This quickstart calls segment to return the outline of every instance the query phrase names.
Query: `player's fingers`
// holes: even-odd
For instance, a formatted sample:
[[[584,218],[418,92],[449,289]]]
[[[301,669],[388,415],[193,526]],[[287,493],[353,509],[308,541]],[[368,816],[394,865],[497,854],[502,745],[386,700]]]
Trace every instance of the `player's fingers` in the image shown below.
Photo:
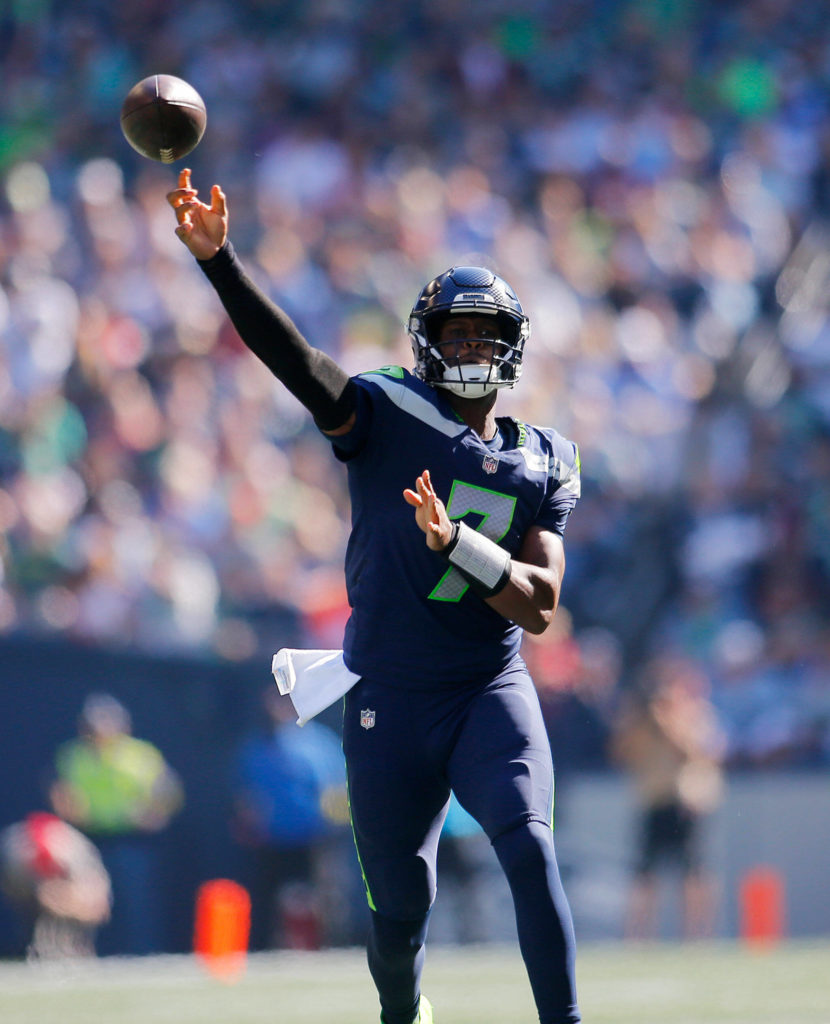
[[[191,183],[191,168],[183,168],[179,175],[179,183],[181,188],[189,188]]]
[[[201,209],[203,205],[197,200],[190,200],[180,203],[175,209],[176,215],[179,223],[183,223],[187,220],[191,220],[193,213]]]
[[[407,503],[414,507],[419,508],[423,503],[420,496],[412,490],[407,488],[403,492],[403,496]]]
[[[419,492],[428,500],[433,503],[440,500],[432,486],[429,476],[428,471],[424,471],[418,479]]]
[[[197,192],[192,189],[175,189],[166,194],[166,198],[169,204],[175,208],[182,202],[186,200],[197,196]]]
[[[211,192],[211,211],[224,219],[227,213],[226,196],[219,185],[213,185]]]

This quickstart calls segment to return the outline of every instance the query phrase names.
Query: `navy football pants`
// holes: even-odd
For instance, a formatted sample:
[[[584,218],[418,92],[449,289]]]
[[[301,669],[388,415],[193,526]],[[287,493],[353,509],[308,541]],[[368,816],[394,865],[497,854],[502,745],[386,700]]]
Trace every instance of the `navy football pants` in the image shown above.
[[[560,883],[552,836],[553,771],[549,744],[532,680],[521,663],[486,684],[448,684],[444,689],[406,690],[363,679],[346,695],[344,718],[344,743],[355,841],[373,915],[368,950],[370,971],[378,989],[385,1024],[411,1024],[417,1006],[428,917],[436,892],[436,861],[438,840],[452,788],[462,806],[478,820],[490,839],[510,885],[515,907],[519,940],[542,1024],[579,1024],[574,981],[574,939],[569,909]]]

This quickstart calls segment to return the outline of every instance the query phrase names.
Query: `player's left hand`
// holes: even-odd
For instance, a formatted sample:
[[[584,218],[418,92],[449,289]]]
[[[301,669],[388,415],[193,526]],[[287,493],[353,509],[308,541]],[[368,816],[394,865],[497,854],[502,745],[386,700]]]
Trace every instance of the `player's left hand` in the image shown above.
[[[436,551],[441,551],[448,545],[452,536],[452,522],[448,516],[444,505],[435,492],[431,480],[429,470],[424,470],[415,482],[415,489],[405,489],[403,495],[408,504],[415,508],[416,523],[425,534],[428,547]]]

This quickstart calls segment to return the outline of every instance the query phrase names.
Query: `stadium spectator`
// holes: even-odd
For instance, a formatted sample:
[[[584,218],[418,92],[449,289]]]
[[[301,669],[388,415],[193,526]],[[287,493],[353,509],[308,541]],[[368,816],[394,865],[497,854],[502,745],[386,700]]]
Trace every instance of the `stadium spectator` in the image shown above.
[[[323,723],[313,720],[298,728],[290,697],[281,696],[273,683],[262,695],[267,719],[265,727],[246,739],[235,756],[232,777],[234,800],[233,835],[249,857],[244,879],[252,898],[251,949],[287,948],[314,949],[344,941],[349,932],[350,894],[354,887],[340,875],[342,866],[349,863],[343,840],[350,845],[345,768],[339,737]]]
[[[0,834],[0,888],[18,912],[25,932],[24,949],[27,960],[47,960],[94,956],[96,931],[109,918],[111,902],[110,880],[96,847],[78,830],[54,815],[43,812],[33,812],[21,821],[5,827]]]
[[[183,804],[183,790],[179,777],[152,743],[132,736],[130,713],[113,695],[95,692],[86,698],[79,719],[79,737],[61,744],[56,753],[54,778],[50,793],[55,812],[87,835],[97,846],[112,881],[113,901],[111,919],[100,935],[100,953],[138,955],[161,951],[166,945],[161,911],[163,870],[159,836]]]
[[[706,865],[705,822],[721,801],[723,786],[721,764],[724,754],[724,739],[708,695],[708,683],[698,665],[682,657],[661,654],[646,664],[638,691],[632,694],[618,721],[612,741],[612,754],[633,778],[640,807],[636,863],[625,933],[631,939],[654,939],[659,936],[660,880],[666,868],[674,869],[680,876],[682,920],[685,937],[693,940],[713,936],[716,907],[716,885]]]

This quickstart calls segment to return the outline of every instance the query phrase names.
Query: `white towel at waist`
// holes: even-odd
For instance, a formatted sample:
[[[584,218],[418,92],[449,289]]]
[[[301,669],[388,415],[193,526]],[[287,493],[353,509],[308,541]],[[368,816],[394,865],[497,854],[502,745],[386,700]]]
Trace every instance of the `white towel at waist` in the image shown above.
[[[275,653],[272,660],[272,671],[280,693],[289,695],[298,715],[297,725],[301,726],[342,697],[361,677],[348,670],[344,663],[342,650],[303,650],[284,648]]]

